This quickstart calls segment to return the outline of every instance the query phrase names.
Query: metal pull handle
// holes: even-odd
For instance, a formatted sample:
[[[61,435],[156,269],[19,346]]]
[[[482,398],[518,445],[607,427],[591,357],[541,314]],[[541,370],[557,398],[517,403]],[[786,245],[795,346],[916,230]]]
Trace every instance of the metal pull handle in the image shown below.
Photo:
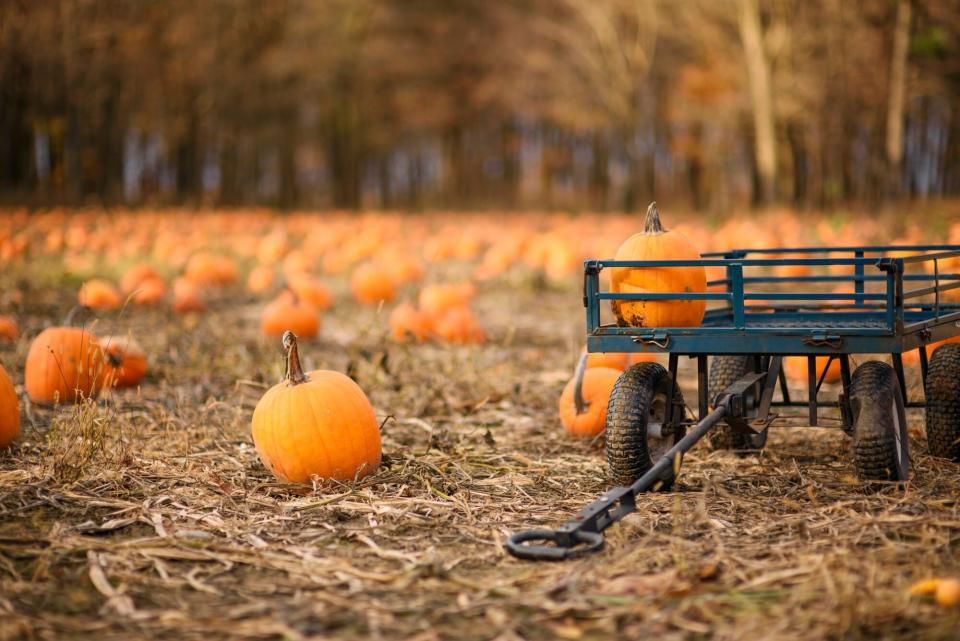
[[[840,336],[834,335],[827,335],[819,332],[813,334],[810,336],[803,339],[804,344],[812,346],[825,346],[834,349],[838,349],[843,345],[843,340]]]
[[[541,529],[536,529],[515,533],[508,538],[505,545],[510,554],[518,558],[529,560],[550,560],[557,561],[576,558],[598,551],[604,546],[604,540],[602,534],[593,532],[577,531],[570,533],[561,533],[557,530]],[[552,543],[554,545],[530,544],[537,541]]]

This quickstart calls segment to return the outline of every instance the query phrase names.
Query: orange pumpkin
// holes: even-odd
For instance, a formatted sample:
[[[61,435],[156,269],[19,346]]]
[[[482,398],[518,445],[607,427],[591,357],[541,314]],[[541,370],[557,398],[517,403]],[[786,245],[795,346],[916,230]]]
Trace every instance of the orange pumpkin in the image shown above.
[[[121,306],[122,302],[121,296],[114,286],[108,281],[104,279],[91,279],[83,284],[78,294],[78,300],[79,304],[95,309],[108,310],[113,310],[117,309]]]
[[[271,267],[264,265],[260,265],[251,270],[248,276],[247,283],[247,289],[252,293],[258,294],[263,293],[269,290],[273,284],[274,278],[274,273]]]
[[[396,286],[390,272],[384,268],[374,263],[367,263],[356,268],[351,278],[351,289],[357,301],[364,304],[376,305],[382,302],[391,302],[396,296]]]
[[[431,331],[431,324],[428,316],[409,303],[403,303],[395,308],[391,313],[389,319],[390,332],[393,339],[398,342],[406,342],[412,338],[417,342],[423,342],[428,339]]]
[[[141,283],[149,279],[157,279],[161,278],[160,274],[151,265],[144,263],[139,263],[129,268],[124,274],[121,279],[120,288],[123,293],[128,295],[137,290]]]
[[[166,295],[166,285],[163,279],[159,277],[149,277],[139,282],[131,295],[132,302],[139,305],[156,305],[162,302]]]
[[[435,316],[441,315],[452,309],[467,306],[475,292],[475,288],[471,283],[459,284],[446,283],[427,285],[421,289],[419,296],[419,305],[421,310],[430,315]]]
[[[582,359],[573,378],[568,382],[561,394],[559,401],[559,415],[564,428],[572,436],[580,438],[593,438],[604,431],[608,402],[615,383],[621,374],[621,370],[604,367],[586,368],[584,359]]]
[[[100,391],[106,372],[103,354],[98,341],[93,334],[83,329],[70,327],[53,327],[45,330],[34,339],[28,352],[24,374],[26,390],[31,401],[42,403],[73,403],[85,398],[96,398]]]
[[[287,330],[283,335],[283,344],[287,351],[287,370],[284,380],[267,391],[255,408],[252,420],[252,436],[261,459],[266,467],[280,480],[297,483],[307,483],[313,478],[347,481],[363,477],[372,473],[379,467],[381,456],[381,437],[374,411],[365,394],[355,382],[337,371],[321,370],[304,373],[299,360],[296,334]]]
[[[123,388],[128,387],[135,387],[140,384],[147,371],[147,361],[145,353],[138,343],[131,336],[111,336],[100,339],[106,358],[106,378],[110,386]]]
[[[470,308],[462,306],[450,309],[432,320],[434,333],[440,338],[449,342],[457,344],[465,344],[472,343],[483,344],[486,339],[486,334],[478,319]]]
[[[12,382],[5,369],[0,364],[0,448],[8,446],[18,436],[20,429],[20,412],[18,399]]]
[[[301,298],[307,301],[320,310],[328,309],[332,304],[333,300],[330,291],[321,283],[309,276],[301,274],[293,276],[289,278],[289,288]]]
[[[785,358],[783,362],[784,371],[788,379],[793,381],[806,383],[808,376],[808,361],[806,356],[791,356]],[[841,377],[841,367],[839,358],[835,358],[831,363],[824,379],[824,383],[835,383],[840,381]],[[829,359],[829,356],[816,356],[816,370],[817,380],[822,375]]]
[[[0,316],[0,339],[3,339],[11,341],[15,341],[19,336],[19,328],[17,323],[12,317],[6,316]]]
[[[228,285],[234,283],[237,277],[237,268],[233,260],[226,256],[206,253],[193,254],[186,265],[185,276],[199,286]]]
[[[206,311],[206,306],[199,293],[199,289],[195,283],[189,279],[182,277],[175,280],[173,284],[173,309],[178,313],[201,312]]]
[[[585,348],[581,351],[581,355],[586,354],[586,368],[603,367],[624,371],[630,364],[630,354],[624,353],[598,353],[600,352],[587,353]]]
[[[265,335],[279,337],[288,329],[305,338],[313,338],[317,335],[319,328],[319,321],[316,308],[308,302],[302,299],[293,292],[286,290],[265,306],[261,316],[261,329]]]
[[[698,293],[706,291],[706,276],[704,267],[688,267],[638,268],[613,268],[611,279],[611,291],[618,293],[634,293],[681,292]],[[705,310],[705,300],[670,300],[624,301],[614,300],[611,305],[620,325],[640,327],[688,327],[701,325]],[[615,256],[615,260],[690,260],[699,259],[699,254],[687,238],[677,232],[670,232],[662,227],[656,203],[652,203],[648,210],[643,232],[634,235],[621,245]]]

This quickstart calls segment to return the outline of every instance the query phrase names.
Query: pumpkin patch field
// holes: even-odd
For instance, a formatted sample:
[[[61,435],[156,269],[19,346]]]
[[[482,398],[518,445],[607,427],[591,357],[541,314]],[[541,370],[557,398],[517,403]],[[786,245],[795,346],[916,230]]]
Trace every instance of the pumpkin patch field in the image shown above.
[[[283,214],[261,210],[108,210],[90,209],[0,209],[0,640],[128,639],[215,640],[371,639],[433,641],[584,639],[957,639],[960,631],[956,578],[960,577],[960,465],[929,455],[921,410],[908,410],[911,468],[908,483],[865,483],[858,478],[846,436],[838,429],[806,427],[799,418],[775,427],[763,452],[734,453],[702,442],[688,453],[671,491],[642,495],[635,513],[607,532],[607,546],[598,554],[561,563],[532,563],[510,557],[502,546],[509,534],[532,527],[556,527],[612,485],[602,444],[606,402],[620,372],[637,361],[629,354],[584,354],[583,260],[610,257],[645,224],[641,214],[307,212]],[[668,244],[653,236],[635,240],[668,256],[733,248],[960,242],[960,205],[946,202],[922,205],[915,212],[814,214],[780,210],[708,220],[662,204],[655,229],[677,231]],[[702,307],[658,310],[680,325],[700,323]],[[681,362],[680,385],[687,399],[695,399],[696,363]],[[918,357],[905,354],[909,393],[921,394]],[[647,286],[626,272],[603,282],[624,292]],[[786,377],[799,397],[806,392],[806,369],[787,366]],[[635,303],[616,311],[627,318],[650,313]],[[683,286],[707,289],[702,273],[689,275]],[[838,376],[827,371],[824,386],[836,393]]]

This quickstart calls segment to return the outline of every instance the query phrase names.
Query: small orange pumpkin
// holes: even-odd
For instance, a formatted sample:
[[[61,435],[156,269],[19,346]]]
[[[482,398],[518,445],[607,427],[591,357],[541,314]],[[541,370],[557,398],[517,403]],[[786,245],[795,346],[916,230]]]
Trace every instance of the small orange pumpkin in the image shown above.
[[[0,448],[8,446],[16,438],[20,431],[20,415],[19,402],[12,382],[5,369],[0,364]]]
[[[108,310],[114,310],[119,308],[122,303],[122,299],[119,293],[113,285],[108,280],[96,278],[87,281],[82,285],[78,295],[78,300],[79,304],[95,309]]]
[[[144,263],[139,263],[129,268],[124,274],[121,279],[120,288],[123,293],[128,295],[134,292],[142,282],[151,279],[162,279],[159,273],[150,264]]]
[[[559,413],[562,425],[570,436],[581,438],[593,438],[604,431],[609,398],[616,382],[622,372],[618,369],[603,367],[586,368],[586,357],[582,357],[573,378],[568,382],[561,394],[559,401]]]
[[[164,299],[166,295],[166,285],[164,281],[160,276],[147,278],[139,282],[131,294],[131,299],[134,304],[150,306],[160,304]]]
[[[463,344],[474,343],[481,344],[486,341],[486,334],[478,319],[469,307],[462,306],[450,309],[433,320],[433,332],[442,339],[455,344]]]
[[[806,356],[790,356],[783,359],[783,367],[787,378],[793,381],[806,383],[808,378],[808,361]],[[839,358],[836,358],[831,362],[823,382],[832,384],[841,380],[841,367]],[[829,356],[816,356],[816,371],[817,381],[822,376],[829,360]]]
[[[251,270],[247,279],[247,289],[252,293],[258,294],[263,293],[269,290],[273,284],[274,280],[274,272],[272,267],[265,265],[259,265]]]
[[[301,274],[302,275],[295,275],[289,278],[289,288],[302,298],[320,310],[328,309],[332,304],[333,300],[330,291],[321,283],[309,276]]]
[[[366,263],[356,268],[351,278],[351,289],[357,301],[363,304],[376,305],[382,302],[391,302],[396,296],[396,285],[389,271],[374,263]]]
[[[12,317],[8,316],[0,316],[0,339],[11,341],[16,341],[20,334],[18,325]]]
[[[611,279],[611,291],[615,293],[656,293],[660,292],[701,293],[706,291],[706,272],[702,266],[688,267],[638,268],[613,268]],[[684,235],[666,230],[661,223],[656,203],[651,203],[648,209],[643,232],[635,234],[622,244],[616,253],[615,260],[621,261],[638,260],[695,260],[700,258],[699,253]],[[621,325],[639,327],[685,327],[698,326],[702,323],[706,306],[704,300],[664,300],[630,301],[612,300],[613,313]]]
[[[201,312],[206,311],[206,305],[201,297],[198,286],[191,280],[185,277],[180,277],[175,280],[173,284],[173,309],[178,313]]]
[[[261,329],[265,335],[279,337],[288,329],[305,338],[314,338],[319,330],[319,321],[316,308],[308,302],[302,299],[293,292],[286,290],[279,294],[276,298],[265,306],[261,316]]]
[[[135,387],[140,384],[147,371],[147,361],[145,352],[137,342],[131,336],[108,336],[100,340],[107,361],[106,366],[107,373],[106,378],[110,386],[123,388],[128,387]]]
[[[428,339],[431,331],[431,324],[428,316],[409,303],[403,303],[395,308],[391,313],[389,319],[390,332],[393,339],[398,342],[406,342],[412,338],[417,342],[423,342]]]
[[[381,459],[381,437],[373,408],[361,388],[347,376],[335,371],[321,370],[304,373],[299,360],[297,338],[293,332],[285,331],[281,340],[287,351],[287,365],[285,379],[267,391],[255,408],[252,420],[252,436],[261,459],[266,467],[280,480],[297,483],[309,482],[313,477],[346,481],[361,478],[374,472],[379,466]]]
[[[419,295],[419,307],[427,314],[438,316],[452,309],[467,306],[470,299],[475,293],[475,287],[470,283],[460,284],[442,283],[428,285],[422,288]]]
[[[93,334],[80,328],[66,327],[53,327],[45,330],[34,339],[28,352],[24,374],[26,390],[31,401],[42,403],[73,403],[85,398],[96,398],[100,391],[106,372],[103,354],[98,341]]]

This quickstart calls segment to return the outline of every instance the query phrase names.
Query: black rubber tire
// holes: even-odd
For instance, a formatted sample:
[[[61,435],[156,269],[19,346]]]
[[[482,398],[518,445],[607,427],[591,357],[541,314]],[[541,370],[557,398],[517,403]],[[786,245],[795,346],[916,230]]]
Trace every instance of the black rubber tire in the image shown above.
[[[909,462],[905,412],[900,386],[893,368],[889,364],[879,361],[869,361],[859,366],[853,374],[850,389],[850,403],[853,419],[853,450],[854,460],[859,476],[866,481],[897,481],[906,480],[909,470]]]
[[[948,343],[937,348],[930,359],[925,386],[926,408],[925,412],[926,432],[929,453],[933,456],[948,459],[960,463],[960,343]]]
[[[654,465],[647,436],[647,422],[655,397],[659,394],[665,394],[669,391],[670,378],[666,369],[657,363],[645,362],[630,367],[619,377],[611,393],[606,417],[605,444],[608,466],[613,484],[620,486],[631,485]],[[683,400],[679,387],[674,387],[675,412],[682,412]],[[683,437],[683,430],[678,430],[672,437],[665,439],[670,447]],[[674,478],[671,473],[658,489],[667,489],[672,485]],[[660,457],[662,453],[653,452],[653,456]],[[674,418],[682,419],[682,415]]]
[[[739,355],[723,355],[710,358],[709,368],[709,399],[711,403],[715,397],[730,385],[752,370],[751,357]],[[708,440],[713,450],[727,449],[747,454],[761,450],[765,445],[767,437],[767,431],[757,435],[753,436],[736,432],[725,423],[721,423],[709,433]]]

